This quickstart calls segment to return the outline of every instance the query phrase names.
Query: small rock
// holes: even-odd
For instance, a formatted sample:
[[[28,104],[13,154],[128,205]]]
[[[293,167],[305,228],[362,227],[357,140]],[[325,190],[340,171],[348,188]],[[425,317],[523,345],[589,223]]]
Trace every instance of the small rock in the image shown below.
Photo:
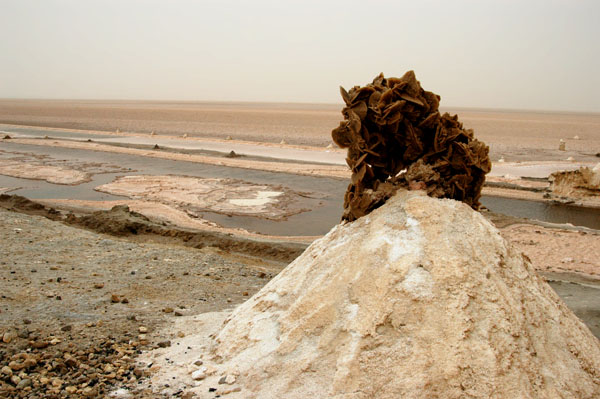
[[[0,368],[0,372],[4,375],[11,377],[13,373],[13,370],[8,366],[3,366],[1,370]]]
[[[181,396],[182,399],[192,399],[196,397],[196,394],[194,392],[188,391]]]
[[[581,138],[577,135],[576,135],[572,138],[575,140],[579,140]]]
[[[122,298],[124,299],[121,299],[121,303],[124,304],[130,303],[128,302],[130,301],[126,298]]]
[[[94,286],[95,289],[100,289],[104,287],[104,283],[95,283]]]
[[[201,380],[205,379],[207,375],[206,372],[207,371],[206,367],[202,367],[202,368],[193,372],[191,376],[193,380]]]
[[[204,363],[203,362],[202,360],[196,360],[194,363],[194,365],[199,366],[200,366]]]
[[[31,320],[27,319],[23,319],[23,323],[27,325],[30,324],[31,324]]]
[[[72,330],[72,326],[70,325],[65,325],[61,327],[61,331],[66,332],[70,331]]]
[[[562,263],[573,263],[574,261],[575,260],[571,257],[566,257],[561,260]]]
[[[166,307],[168,308],[164,308],[163,311],[165,313],[173,313],[174,309],[170,307]]]
[[[170,340],[166,340],[158,343],[157,345],[162,348],[170,347],[171,346],[171,342]]]
[[[155,144],[153,148],[153,149],[157,150],[161,148],[157,145],[159,144]]]
[[[13,332],[5,332],[2,337],[2,342],[7,343],[9,343],[14,339],[15,335]]]
[[[6,134],[4,137],[4,139],[11,139],[12,137],[10,135]]]
[[[177,337],[180,338],[181,338],[185,337],[185,333],[181,331],[178,331],[177,333]]]
[[[30,341],[29,345],[35,349],[42,349],[46,348],[49,344],[47,341]]]
[[[77,390],[77,388],[78,387],[70,385],[72,386],[67,386],[65,389],[65,391],[69,394],[74,394]]]
[[[139,333],[147,333],[148,331],[147,327],[143,326],[140,326],[138,329]]]
[[[249,293],[246,291],[245,291],[241,294],[244,296],[249,296]]]
[[[218,383],[221,384],[226,384],[231,385],[235,383],[236,379],[236,378],[234,375],[230,374],[223,376],[219,379]]]
[[[566,144],[564,140],[562,139],[560,139],[559,146],[558,150],[561,151],[566,151]]]
[[[11,381],[14,385],[18,385],[20,383],[21,379],[20,377],[16,375],[12,375],[10,379]]]
[[[282,145],[288,144],[287,143],[283,138],[280,143]]]
[[[186,138],[189,136],[187,134],[183,134],[182,137],[182,138]]]
[[[74,368],[78,366],[79,362],[73,357],[69,355],[65,355],[65,365],[68,367]]]
[[[14,371],[19,371],[23,369],[24,367],[24,365],[23,364],[13,360],[8,365],[9,368]]]
[[[23,379],[17,384],[16,388],[19,389],[23,389],[32,385],[32,383],[31,379],[27,378],[24,379]]]
[[[111,296],[111,301],[112,303],[116,303],[120,302],[120,298],[117,295],[113,294]]]
[[[230,135],[226,137],[226,140],[232,140],[232,135],[231,137]]]

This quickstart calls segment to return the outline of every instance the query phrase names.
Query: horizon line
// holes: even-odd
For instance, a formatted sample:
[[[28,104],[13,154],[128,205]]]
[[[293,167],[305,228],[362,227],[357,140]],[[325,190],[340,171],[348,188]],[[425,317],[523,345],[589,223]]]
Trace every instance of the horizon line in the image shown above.
[[[344,105],[341,99],[339,103],[315,101],[314,102],[298,101],[277,101],[255,100],[199,100],[165,99],[133,99],[81,98],[52,98],[12,97],[0,97],[0,101],[40,101],[73,102],[104,102],[108,103],[113,102],[164,103],[229,104],[240,104],[289,105],[316,105],[337,106]],[[545,113],[591,114],[600,114],[600,110],[578,110],[560,109],[526,108],[495,107],[454,105],[440,105],[439,108],[476,111],[518,112]]]

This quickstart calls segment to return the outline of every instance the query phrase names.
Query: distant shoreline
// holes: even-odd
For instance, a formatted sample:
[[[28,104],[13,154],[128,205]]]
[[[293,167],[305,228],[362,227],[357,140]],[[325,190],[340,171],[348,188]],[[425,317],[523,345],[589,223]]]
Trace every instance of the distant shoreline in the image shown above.
[[[314,102],[284,102],[262,101],[239,101],[233,100],[229,101],[219,100],[154,100],[132,99],[92,99],[38,98],[0,98],[0,106],[4,103],[41,103],[45,102],[50,103],[74,104],[78,103],[85,104],[108,104],[129,105],[140,104],[165,105],[175,106],[181,105],[222,106],[234,106],[263,108],[268,107],[288,109],[314,109],[333,110],[340,111],[344,105],[342,101],[338,103]],[[453,113],[458,111],[477,112],[508,113],[537,114],[550,114],[581,115],[600,116],[600,111],[583,111],[548,109],[527,109],[482,107],[468,106],[440,105],[440,111]]]

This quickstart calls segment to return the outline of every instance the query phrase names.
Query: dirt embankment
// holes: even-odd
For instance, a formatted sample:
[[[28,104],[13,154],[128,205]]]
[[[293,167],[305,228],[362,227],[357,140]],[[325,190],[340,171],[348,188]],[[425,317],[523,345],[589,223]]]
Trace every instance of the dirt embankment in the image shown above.
[[[73,226],[82,227],[96,232],[119,236],[142,237],[149,240],[179,244],[195,248],[214,247],[224,251],[242,253],[284,262],[290,262],[302,253],[307,246],[302,243],[274,242],[236,236],[231,234],[207,231],[194,231],[174,228],[162,223],[155,222],[140,213],[130,211],[128,206],[116,206],[108,211],[98,211],[87,215],[65,214],[53,208],[47,207],[23,197],[3,194],[0,198],[0,207],[6,209],[33,215],[43,216],[56,221],[60,221]]]

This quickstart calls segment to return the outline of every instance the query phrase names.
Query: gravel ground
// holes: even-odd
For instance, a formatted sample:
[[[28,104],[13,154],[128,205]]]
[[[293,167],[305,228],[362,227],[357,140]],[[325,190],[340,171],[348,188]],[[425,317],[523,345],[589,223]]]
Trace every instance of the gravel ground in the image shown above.
[[[160,335],[159,330],[177,316],[227,309],[243,301],[263,286],[285,264],[239,255],[226,254],[212,247],[198,249],[144,242],[133,242],[72,227],[42,217],[16,213],[0,209],[0,346],[0,397],[18,398],[104,397],[116,387],[123,386],[136,397],[155,397],[135,388],[147,371],[135,367],[134,359],[141,351],[168,345],[173,337]]]

